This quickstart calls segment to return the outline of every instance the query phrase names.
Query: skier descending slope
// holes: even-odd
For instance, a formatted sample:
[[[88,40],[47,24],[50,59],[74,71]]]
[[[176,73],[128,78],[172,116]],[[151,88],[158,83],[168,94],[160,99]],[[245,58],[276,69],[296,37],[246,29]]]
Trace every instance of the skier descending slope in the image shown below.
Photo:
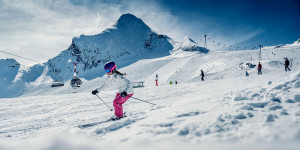
[[[156,84],[157,87],[158,85],[158,74],[156,74],[156,80],[155,78]]]
[[[125,73],[124,74],[119,72],[116,67],[116,64],[113,62],[108,62],[104,67],[104,69],[106,73],[108,78],[105,82],[101,87],[96,89],[92,91],[92,94],[95,95],[100,91],[110,86],[113,86],[119,89],[119,91],[116,95],[115,100],[114,98],[113,104],[115,112],[115,118],[111,118],[114,120],[117,120],[123,117],[123,109],[122,104],[124,104],[133,94],[133,88],[129,80],[124,77]]]

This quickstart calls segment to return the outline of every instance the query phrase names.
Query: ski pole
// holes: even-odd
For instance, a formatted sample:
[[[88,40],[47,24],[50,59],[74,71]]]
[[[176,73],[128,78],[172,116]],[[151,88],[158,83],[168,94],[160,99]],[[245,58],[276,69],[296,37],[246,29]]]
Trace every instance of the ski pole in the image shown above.
[[[130,98],[132,98],[140,101],[154,105],[156,105],[156,104],[143,100],[133,97]]]
[[[109,111],[113,111],[114,110],[110,108],[100,97],[96,94],[97,97],[111,110]]]

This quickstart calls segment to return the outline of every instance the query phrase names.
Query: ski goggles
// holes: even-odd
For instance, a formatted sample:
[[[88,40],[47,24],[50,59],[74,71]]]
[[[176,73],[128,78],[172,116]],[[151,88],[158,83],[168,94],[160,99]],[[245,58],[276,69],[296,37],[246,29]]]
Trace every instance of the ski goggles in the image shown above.
[[[106,73],[110,73],[116,68],[116,64],[112,69],[109,69],[105,70]]]

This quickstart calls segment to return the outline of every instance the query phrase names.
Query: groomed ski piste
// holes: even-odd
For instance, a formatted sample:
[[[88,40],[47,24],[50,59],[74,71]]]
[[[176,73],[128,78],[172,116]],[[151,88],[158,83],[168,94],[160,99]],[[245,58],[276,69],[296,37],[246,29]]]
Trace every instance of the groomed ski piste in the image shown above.
[[[157,104],[151,105],[131,98],[123,106],[127,117],[117,121],[105,123],[83,129],[78,128],[78,125],[97,122],[109,119],[113,114],[96,96],[92,95],[91,91],[102,84],[105,77],[97,78],[89,81],[85,80],[83,86],[79,89],[74,90],[69,85],[52,89],[48,84],[38,84],[34,82],[27,84],[25,93],[20,97],[0,99],[0,149],[43,149],[47,150],[68,149],[107,149],[111,150],[118,149],[225,149],[300,149],[300,48],[282,49],[270,48],[262,51],[262,75],[257,75],[257,67],[249,68],[246,63],[258,64],[258,50],[234,51],[212,51],[207,54],[179,51],[168,56],[159,58],[141,60],[119,70],[127,73],[126,77],[133,82],[144,81],[145,88],[135,88],[134,97]],[[112,89],[108,89],[104,91],[100,91],[99,96],[112,107],[112,102],[117,91]],[[284,56],[293,59],[290,73],[284,71]],[[205,74],[205,81],[201,81],[200,72],[201,68]],[[36,82],[47,80],[47,76],[41,76]],[[155,77],[158,73],[159,86],[155,86]],[[169,81],[178,82],[178,84],[169,85]],[[249,71],[249,77],[245,76],[245,71]]]

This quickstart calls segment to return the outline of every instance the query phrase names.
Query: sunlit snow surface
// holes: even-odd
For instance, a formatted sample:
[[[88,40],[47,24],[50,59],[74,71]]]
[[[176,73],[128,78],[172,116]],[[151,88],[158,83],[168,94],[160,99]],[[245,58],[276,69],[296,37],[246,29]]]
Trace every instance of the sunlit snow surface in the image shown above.
[[[99,99],[90,93],[94,89],[102,84],[104,78],[98,78],[89,81],[85,81],[81,89],[73,90],[67,83],[64,87],[52,88],[46,83],[41,85],[27,84],[24,95],[20,97],[5,99],[0,99],[0,149],[121,149],[268,149],[299,149],[300,145],[300,49],[270,49],[262,51],[263,75],[258,76],[256,68],[249,68],[246,63],[258,64],[258,51],[240,51],[234,52],[212,51],[207,54],[179,51],[169,56],[160,58],[141,60],[120,70],[127,73],[126,77],[132,81],[145,81],[145,88],[136,88],[133,96],[157,104],[156,107],[130,98],[124,105],[127,117],[117,121],[101,124],[90,128],[80,129],[76,126],[101,121],[110,118],[113,114]],[[112,102],[117,90],[109,89],[105,91],[100,91],[99,96],[112,107]],[[291,72],[284,72],[284,56],[293,59]],[[205,73],[205,82],[201,81],[200,72],[201,68]],[[158,73],[159,86],[155,86],[155,77]],[[178,82],[178,84],[169,85],[169,80]],[[249,77],[244,76],[246,70],[250,73]]]

